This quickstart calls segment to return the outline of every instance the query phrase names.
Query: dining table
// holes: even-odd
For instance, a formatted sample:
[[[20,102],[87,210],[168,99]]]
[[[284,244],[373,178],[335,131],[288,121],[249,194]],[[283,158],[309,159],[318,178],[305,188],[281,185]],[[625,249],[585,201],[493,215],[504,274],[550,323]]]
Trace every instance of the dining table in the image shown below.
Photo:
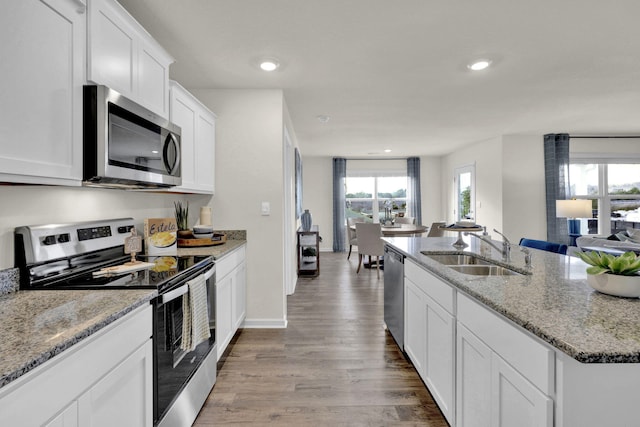
[[[386,226],[381,224],[381,232],[384,237],[389,237],[410,236],[416,234],[420,234],[426,232],[428,229],[428,227],[422,225],[412,224],[395,224],[391,226]],[[355,231],[356,227],[354,225],[350,226],[351,230]]]

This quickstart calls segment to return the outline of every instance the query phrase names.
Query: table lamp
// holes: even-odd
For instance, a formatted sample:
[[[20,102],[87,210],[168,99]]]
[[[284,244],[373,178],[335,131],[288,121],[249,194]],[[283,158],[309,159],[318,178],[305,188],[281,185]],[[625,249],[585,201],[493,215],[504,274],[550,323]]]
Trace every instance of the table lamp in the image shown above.
[[[576,246],[576,238],[581,236],[580,231],[580,218],[592,218],[592,200],[578,200],[574,199],[572,200],[556,200],[556,217],[561,218],[568,218],[568,226],[571,246]]]

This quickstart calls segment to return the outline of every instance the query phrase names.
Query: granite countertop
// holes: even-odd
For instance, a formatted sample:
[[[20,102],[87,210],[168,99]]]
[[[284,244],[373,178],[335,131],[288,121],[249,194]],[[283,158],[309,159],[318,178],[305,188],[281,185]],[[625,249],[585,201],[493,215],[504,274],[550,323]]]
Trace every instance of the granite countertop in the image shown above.
[[[619,298],[597,292],[588,285],[586,279],[586,264],[577,258],[532,249],[532,267],[529,275],[483,277],[467,275],[457,272],[422,254],[421,250],[436,253],[481,253],[478,239],[470,240],[470,246],[463,251],[459,251],[450,245],[457,239],[453,237],[427,238],[407,237],[403,238],[384,238],[387,242],[430,271],[466,294],[529,331],[548,343],[582,363],[640,363],[640,299]],[[491,258],[498,263],[525,271],[524,255],[517,245],[512,245],[510,264],[501,263],[501,254],[492,248]]]
[[[178,247],[178,256],[201,255],[209,255],[214,257],[214,259],[219,259],[241,246],[246,244],[246,240],[238,239],[230,240],[228,239],[224,244],[212,246],[194,247]]]
[[[0,388],[35,368],[63,351],[138,307],[147,303],[158,294],[156,290],[69,290],[59,291],[51,290],[19,291],[0,296],[0,343]]]

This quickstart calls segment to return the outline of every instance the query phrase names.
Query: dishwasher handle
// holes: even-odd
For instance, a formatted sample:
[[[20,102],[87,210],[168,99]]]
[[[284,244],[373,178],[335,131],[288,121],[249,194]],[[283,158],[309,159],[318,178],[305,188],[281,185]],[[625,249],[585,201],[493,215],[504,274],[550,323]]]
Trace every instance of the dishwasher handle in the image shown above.
[[[396,251],[385,246],[384,250],[385,254],[385,256],[388,256],[390,261],[396,261],[394,262],[404,263],[404,255]]]

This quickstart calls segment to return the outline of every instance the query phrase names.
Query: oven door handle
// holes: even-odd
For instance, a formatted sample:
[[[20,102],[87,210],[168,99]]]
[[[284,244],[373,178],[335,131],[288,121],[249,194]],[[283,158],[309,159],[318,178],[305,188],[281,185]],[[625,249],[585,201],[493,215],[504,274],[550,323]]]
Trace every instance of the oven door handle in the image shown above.
[[[161,295],[160,296],[160,304],[163,305],[185,294],[189,291],[189,286],[190,285],[186,284],[185,285]]]
[[[216,270],[215,266],[214,266],[205,273],[204,274],[204,279],[205,281],[210,279],[214,274]]]

